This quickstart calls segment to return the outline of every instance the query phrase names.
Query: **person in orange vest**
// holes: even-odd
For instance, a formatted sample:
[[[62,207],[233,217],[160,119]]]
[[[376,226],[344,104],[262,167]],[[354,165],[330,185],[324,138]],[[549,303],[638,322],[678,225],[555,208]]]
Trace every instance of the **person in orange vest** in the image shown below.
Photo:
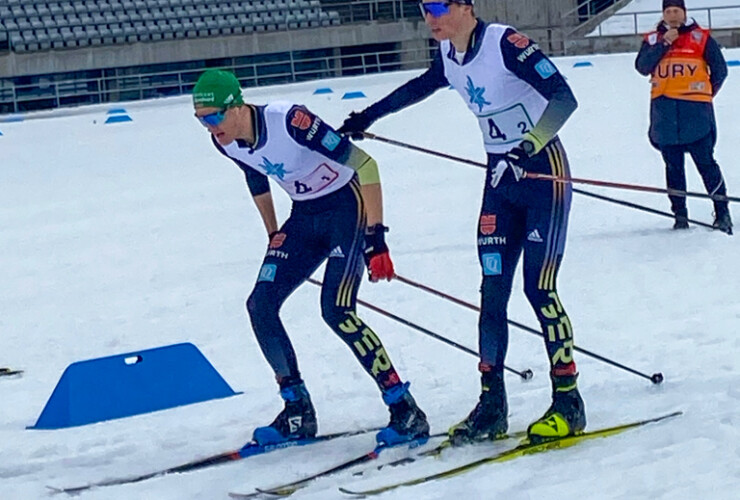
[[[663,0],[663,18],[655,30],[645,36],[635,62],[636,71],[646,76],[651,76],[651,104],[649,137],[652,145],[660,150],[666,165],[667,188],[686,192],[685,153],[689,153],[697,167],[709,195],[726,195],[726,186],[719,166],[714,157],[717,129],[713,106],[713,100],[728,74],[727,65],[718,44],[711,36],[709,30],[702,28],[693,20],[687,22],[685,0]],[[733,227],[727,201],[714,199],[715,215],[713,227],[731,235]],[[675,218],[674,229],[687,229],[689,225],[685,196],[668,195]]]

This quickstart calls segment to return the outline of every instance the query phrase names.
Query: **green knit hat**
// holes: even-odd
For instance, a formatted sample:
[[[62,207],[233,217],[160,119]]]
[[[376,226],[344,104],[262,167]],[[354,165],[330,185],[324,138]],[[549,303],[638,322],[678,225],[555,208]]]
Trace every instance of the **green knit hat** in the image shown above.
[[[241,88],[238,80],[233,73],[226,71],[213,69],[209,69],[200,76],[193,90],[193,103],[195,107],[211,107],[224,108],[236,105],[244,104],[241,92]]]

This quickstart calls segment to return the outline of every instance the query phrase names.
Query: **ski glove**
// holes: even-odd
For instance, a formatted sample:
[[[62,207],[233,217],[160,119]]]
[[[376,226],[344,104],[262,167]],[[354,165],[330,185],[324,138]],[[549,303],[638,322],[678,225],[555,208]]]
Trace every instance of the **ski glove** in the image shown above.
[[[388,248],[385,242],[384,234],[389,229],[381,224],[377,224],[367,228],[365,235],[365,242],[364,257],[367,265],[369,278],[371,282],[376,282],[380,280],[386,280],[390,281],[395,275],[393,264],[390,257]]]
[[[372,124],[374,120],[369,117],[366,111],[358,112],[353,111],[345,120],[342,125],[337,131],[340,134],[349,136],[355,140],[361,140],[364,138],[363,133]]]
[[[500,183],[506,184],[512,182],[517,182],[525,176],[526,172],[523,167],[530,158],[529,150],[533,152],[534,148],[531,142],[524,140],[521,144],[513,148],[503,156],[491,170],[491,187],[496,188]]]

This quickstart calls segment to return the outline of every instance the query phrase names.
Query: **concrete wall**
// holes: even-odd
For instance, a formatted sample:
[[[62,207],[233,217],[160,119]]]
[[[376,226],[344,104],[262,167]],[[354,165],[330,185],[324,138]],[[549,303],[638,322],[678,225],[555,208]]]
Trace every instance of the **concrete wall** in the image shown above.
[[[424,40],[428,39],[428,31],[422,20],[387,23],[367,24],[274,32],[265,32],[200,39],[183,39],[119,45],[104,47],[88,47],[76,49],[53,50],[33,53],[9,53],[0,55],[0,78],[66,72],[91,69],[100,69],[197,60],[258,54],[391,42],[404,42]]]
[[[525,31],[529,28],[560,27],[563,22],[562,15],[576,8],[578,0],[475,0],[475,9],[478,16],[487,20],[500,22],[511,25]]]

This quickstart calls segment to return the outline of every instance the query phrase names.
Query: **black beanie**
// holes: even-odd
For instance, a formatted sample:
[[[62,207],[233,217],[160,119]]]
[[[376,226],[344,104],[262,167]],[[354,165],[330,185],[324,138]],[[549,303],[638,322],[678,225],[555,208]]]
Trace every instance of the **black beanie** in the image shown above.
[[[662,5],[662,9],[664,10],[669,7],[678,7],[685,11],[686,11],[686,8],[684,0],[663,0]]]

